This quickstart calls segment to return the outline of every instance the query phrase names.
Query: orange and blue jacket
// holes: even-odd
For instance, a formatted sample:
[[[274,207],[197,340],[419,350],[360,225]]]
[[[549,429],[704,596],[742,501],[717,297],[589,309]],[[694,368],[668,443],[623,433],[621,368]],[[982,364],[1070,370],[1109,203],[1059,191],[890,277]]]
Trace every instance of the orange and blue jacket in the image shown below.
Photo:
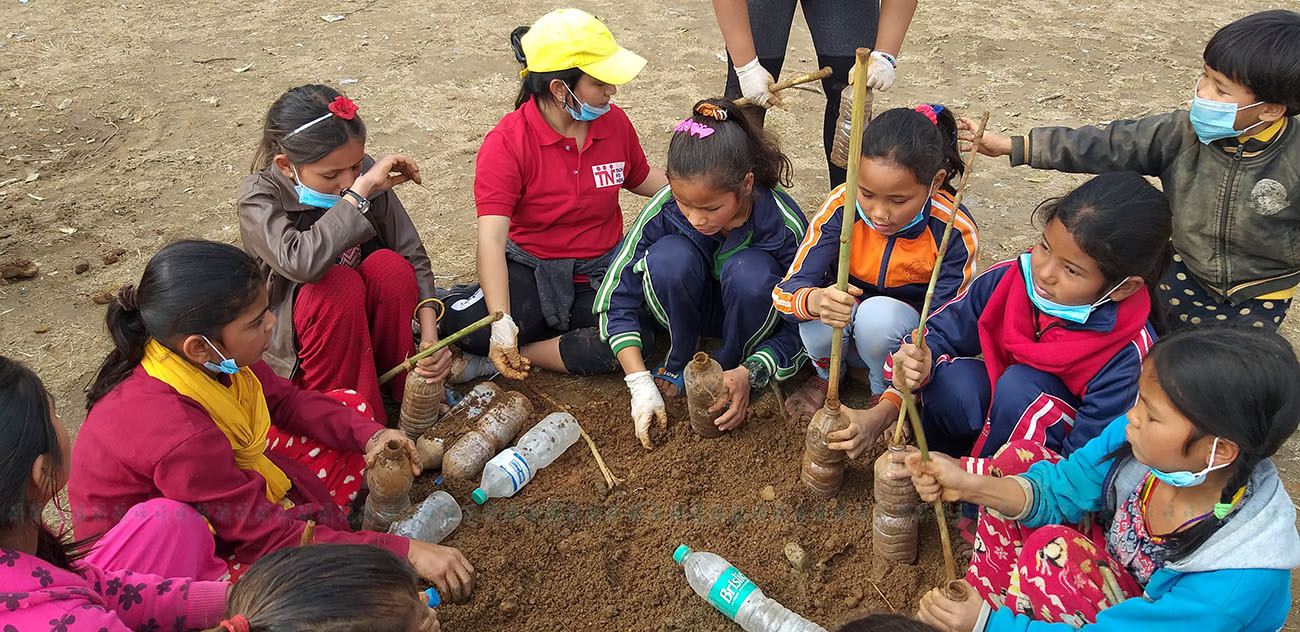
[[[955,200],[949,192],[941,190],[933,196],[923,209],[924,221],[888,237],[878,232],[856,215],[851,244],[849,282],[863,291],[861,299],[877,296],[887,296],[907,303],[920,310],[935,263],[945,226],[953,210]],[[787,318],[800,321],[816,319],[808,310],[807,299],[811,290],[832,284],[836,278],[840,233],[844,211],[845,187],[841,185],[833,191],[816,214],[783,280],[774,287],[773,306]],[[975,275],[978,244],[978,228],[967,210],[963,205],[957,212],[945,258],[942,264],[932,304],[940,306],[957,296]]]

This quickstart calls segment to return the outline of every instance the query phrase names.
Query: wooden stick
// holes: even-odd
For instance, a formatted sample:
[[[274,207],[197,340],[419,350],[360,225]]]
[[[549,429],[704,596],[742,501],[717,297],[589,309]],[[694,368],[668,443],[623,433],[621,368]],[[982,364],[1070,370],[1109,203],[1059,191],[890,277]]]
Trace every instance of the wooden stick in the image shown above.
[[[584,430],[579,427],[580,434],[586,442],[600,469],[607,483],[607,487],[611,489],[624,480],[617,478],[607,466],[602,458],[594,441]]]
[[[479,329],[503,318],[503,312],[497,311],[442,339],[432,346],[420,351],[392,369],[386,372],[379,378],[378,382],[381,386],[402,372],[415,368],[417,361],[434,353],[465,337]]]
[[[924,299],[919,321],[914,337],[914,345],[919,348],[924,347],[924,336],[936,286],[942,263],[946,254],[954,221],[959,212],[966,186],[973,168],[973,163],[989,119],[989,111],[984,111],[970,148],[965,160],[963,173],[955,193],[953,207],[945,226],[932,272]],[[896,445],[901,445],[905,417],[908,405],[900,408],[892,443]],[[905,402],[910,402],[914,408],[913,396],[909,389],[900,389]]]
[[[945,567],[946,578],[949,585],[956,580],[956,565],[948,531],[945,512],[941,498],[937,498],[931,503],[935,510]],[[914,435],[923,461],[929,461],[930,457],[925,436],[914,400],[909,398],[905,402],[905,408],[911,421]]]
[[[855,68],[849,154],[842,212],[836,289],[842,292],[847,291],[853,229],[855,222],[853,207],[849,203],[851,191],[855,197],[857,189],[856,182],[860,160],[863,128],[865,124],[865,107],[870,49],[858,48],[856,52],[857,61]],[[840,368],[842,357],[842,327],[834,327],[832,333],[827,396],[823,407],[831,412],[840,408],[839,396]]]
[[[775,94],[787,89],[803,84],[822,80],[828,77],[832,74],[832,69],[828,66],[813,72],[804,74],[790,79],[774,83],[768,87],[768,92]],[[735,100],[735,104],[739,106],[754,105],[754,101],[746,97]]]
[[[301,536],[300,546],[306,546],[311,545],[314,538],[316,524],[314,520],[307,520],[304,530]]]

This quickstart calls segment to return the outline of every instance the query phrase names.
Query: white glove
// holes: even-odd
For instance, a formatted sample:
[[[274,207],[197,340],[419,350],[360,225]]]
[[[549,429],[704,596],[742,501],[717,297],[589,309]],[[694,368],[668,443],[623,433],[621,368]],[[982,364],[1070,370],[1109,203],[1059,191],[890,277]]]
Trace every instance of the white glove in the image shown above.
[[[624,376],[631,394],[631,413],[634,421],[635,433],[646,449],[651,449],[653,445],[650,439],[649,432],[652,418],[657,419],[660,428],[665,428],[667,424],[665,406],[661,395],[649,371],[641,371]]]
[[[750,99],[754,104],[766,109],[780,104],[780,98],[768,91],[774,80],[770,73],[760,65],[757,57],[743,66],[736,67],[736,71],[743,96]]]
[[[506,314],[502,319],[491,323],[490,336],[489,358],[500,373],[510,379],[523,380],[531,367],[529,360],[519,355],[517,347],[517,338],[518,328],[510,315]]]
[[[873,51],[870,55],[867,86],[875,90],[886,91],[893,85],[895,78],[896,59],[891,55],[880,51]]]

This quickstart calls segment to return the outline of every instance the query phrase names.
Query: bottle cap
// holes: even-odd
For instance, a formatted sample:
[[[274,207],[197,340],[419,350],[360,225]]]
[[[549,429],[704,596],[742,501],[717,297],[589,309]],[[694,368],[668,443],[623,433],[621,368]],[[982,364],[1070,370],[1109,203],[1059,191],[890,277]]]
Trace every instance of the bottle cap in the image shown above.
[[[486,503],[487,497],[486,492],[479,487],[472,492],[471,497],[475,503],[480,505]]]
[[[691,548],[683,543],[677,547],[673,554],[673,558],[676,563],[682,564],[685,556],[691,552]]]
[[[440,597],[435,588],[430,588],[425,591],[428,599],[427,604],[429,608],[437,607],[441,602]]]

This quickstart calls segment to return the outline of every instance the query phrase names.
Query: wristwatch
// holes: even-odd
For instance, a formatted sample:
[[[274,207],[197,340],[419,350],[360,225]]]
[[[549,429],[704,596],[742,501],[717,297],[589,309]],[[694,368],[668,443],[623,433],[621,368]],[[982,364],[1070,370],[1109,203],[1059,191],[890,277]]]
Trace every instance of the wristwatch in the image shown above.
[[[342,195],[349,197],[355,202],[360,213],[364,215],[367,215],[370,209],[370,201],[364,196],[350,189],[343,189]]]
[[[761,362],[753,358],[748,358],[741,364],[750,371],[749,382],[751,389],[761,389],[769,383],[771,377],[767,367]]]

